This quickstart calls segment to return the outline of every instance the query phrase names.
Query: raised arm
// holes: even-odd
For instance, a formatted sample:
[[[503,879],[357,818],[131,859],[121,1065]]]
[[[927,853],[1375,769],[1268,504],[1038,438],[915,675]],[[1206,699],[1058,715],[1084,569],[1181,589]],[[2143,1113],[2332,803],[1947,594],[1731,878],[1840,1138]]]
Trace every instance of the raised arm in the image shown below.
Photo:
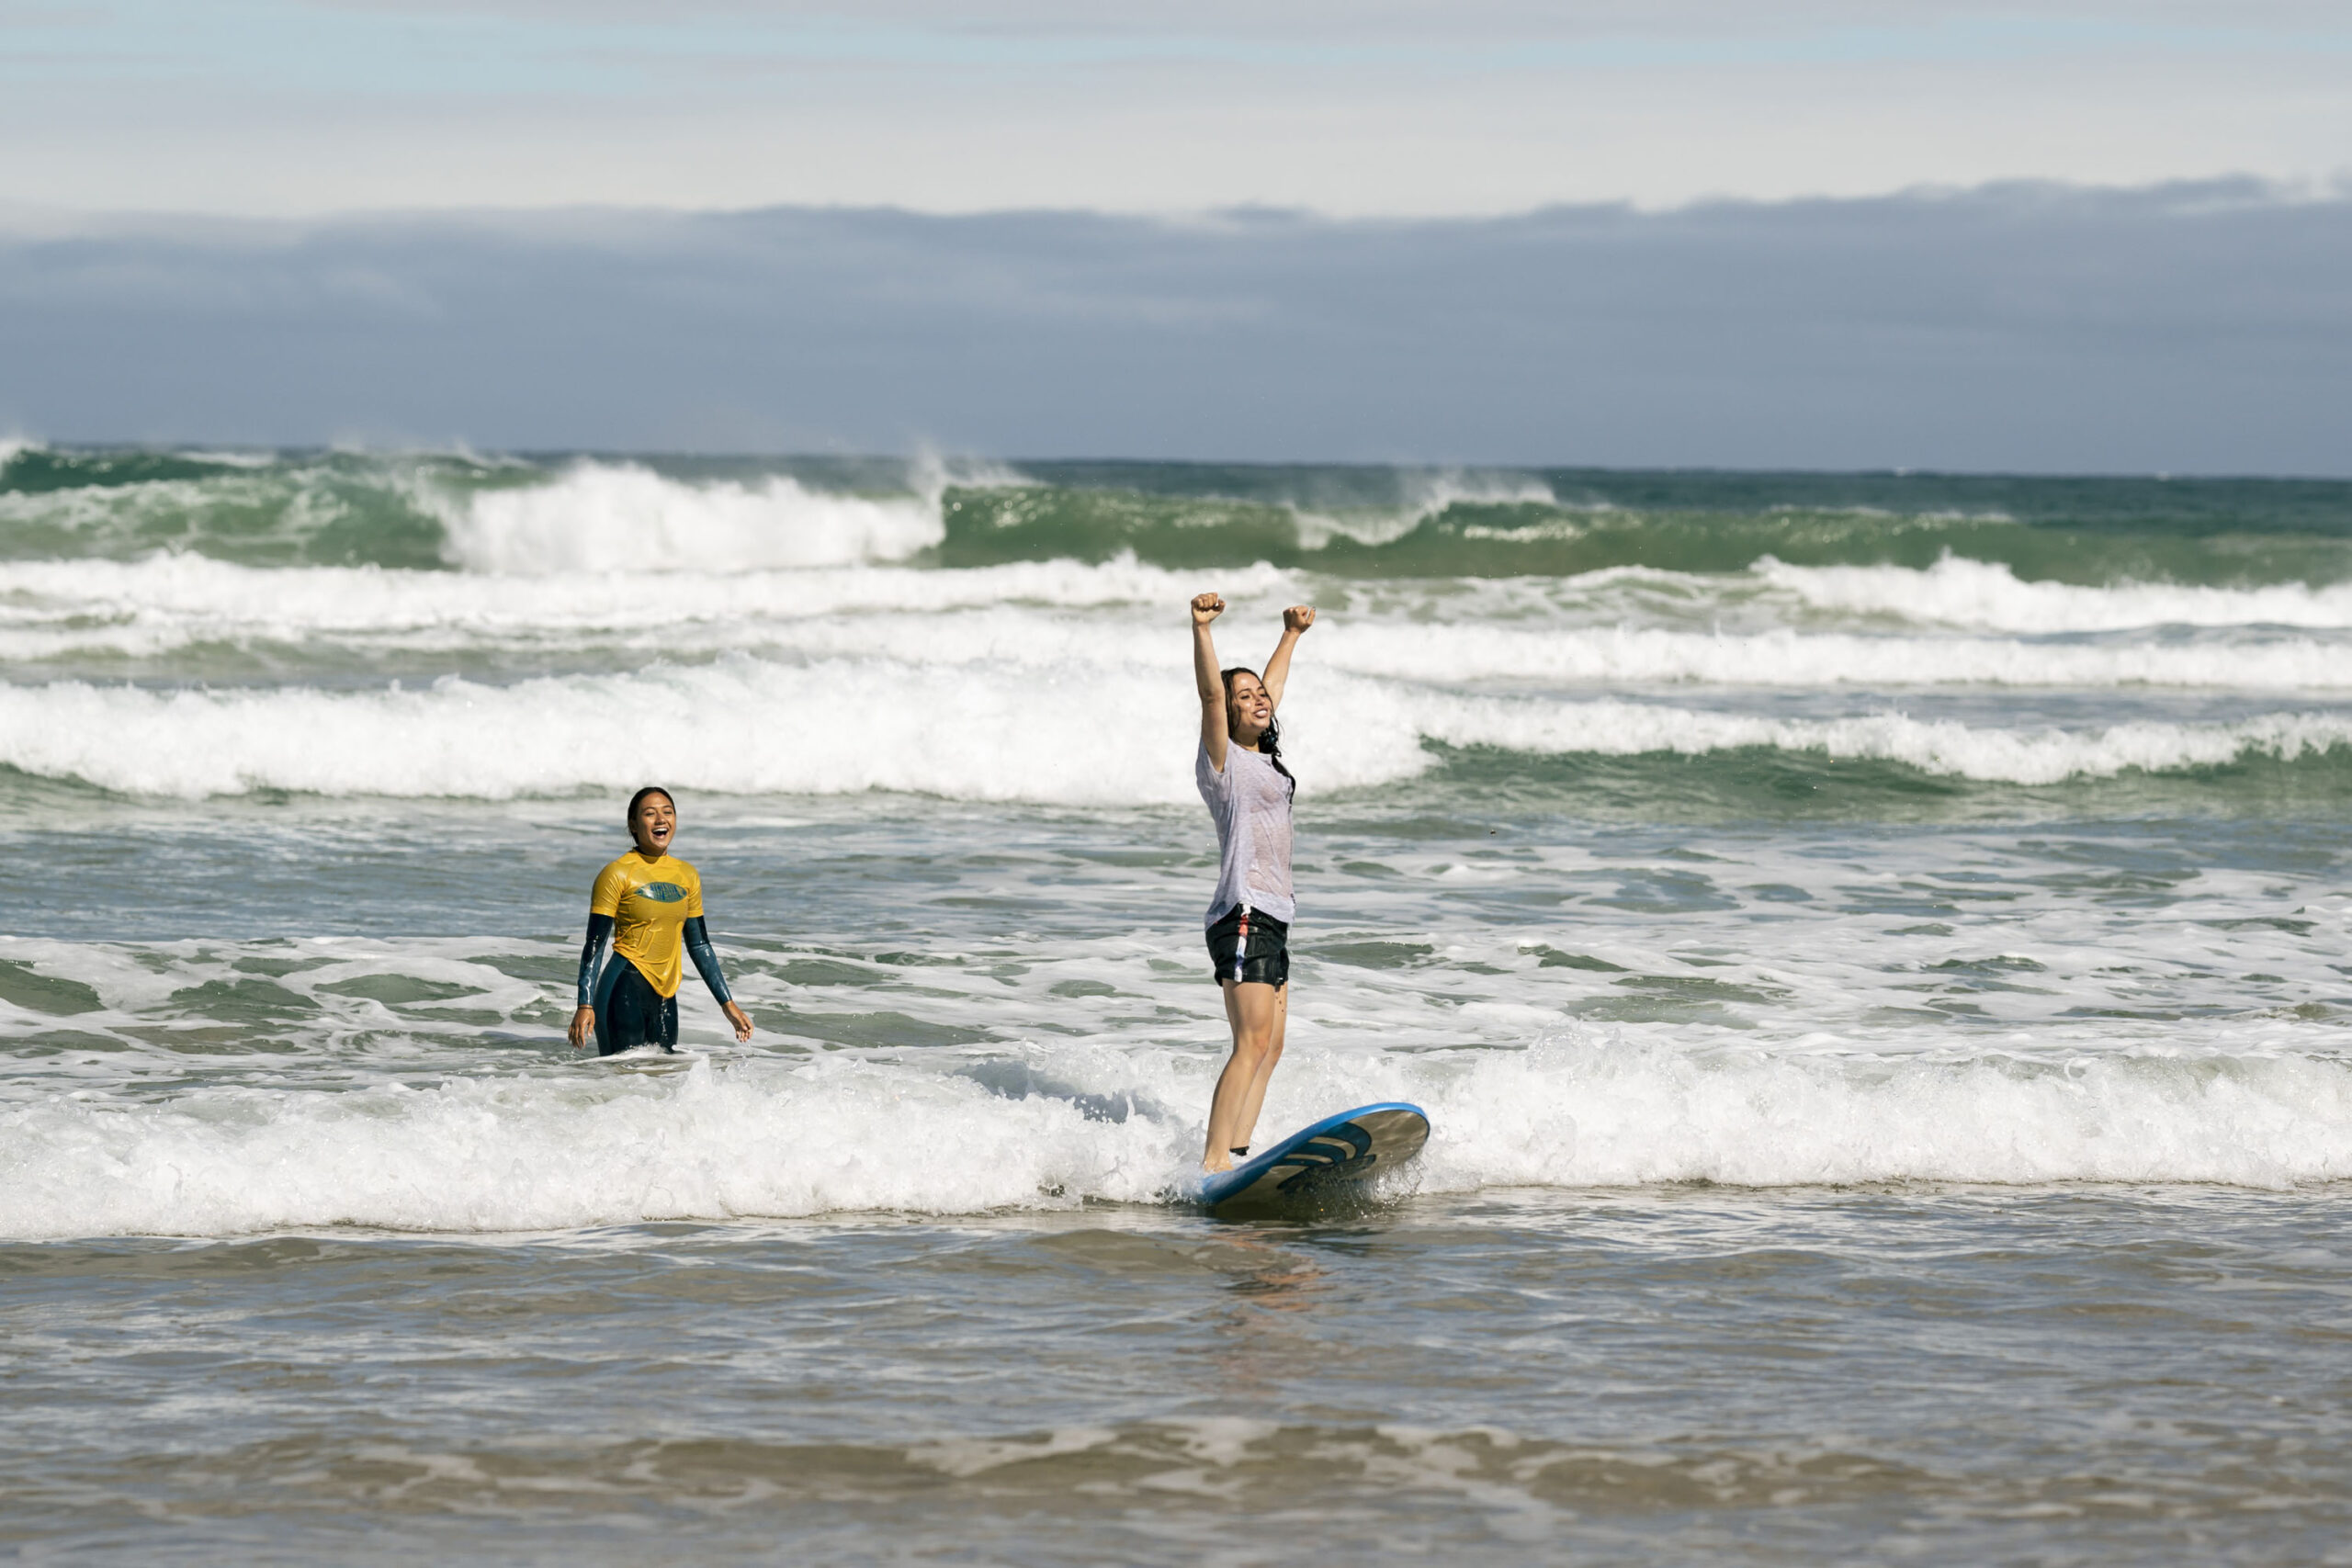
[[[1193,666],[1202,709],[1201,727],[1202,741],[1214,770],[1222,774],[1226,767],[1228,730],[1223,683],[1209,624],[1227,608],[1223,600],[1216,592],[1204,592],[1191,601]]]
[[[1271,705],[1279,708],[1292,657],[1299,638],[1314,623],[1316,613],[1312,606],[1295,605],[1285,610],[1283,615],[1284,628],[1277,646],[1268,660],[1261,679]]]

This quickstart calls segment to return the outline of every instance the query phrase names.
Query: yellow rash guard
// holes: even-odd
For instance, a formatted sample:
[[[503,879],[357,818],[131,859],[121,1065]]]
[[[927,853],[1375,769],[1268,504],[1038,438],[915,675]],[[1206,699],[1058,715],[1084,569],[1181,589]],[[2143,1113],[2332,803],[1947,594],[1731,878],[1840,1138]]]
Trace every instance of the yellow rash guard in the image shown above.
[[[694,866],[666,854],[650,863],[633,851],[610,863],[596,877],[592,893],[591,913],[612,916],[614,922],[613,946],[616,955],[628,959],[662,998],[676,996],[682,983],[684,922],[704,916],[700,878]]]

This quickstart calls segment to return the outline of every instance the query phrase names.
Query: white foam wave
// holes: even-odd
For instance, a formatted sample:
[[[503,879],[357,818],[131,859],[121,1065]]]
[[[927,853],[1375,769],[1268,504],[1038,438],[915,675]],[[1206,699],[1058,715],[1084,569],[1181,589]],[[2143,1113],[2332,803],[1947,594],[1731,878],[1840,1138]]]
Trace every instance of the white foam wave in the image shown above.
[[[27,661],[84,656],[160,658],[193,646],[522,651],[622,646],[779,650],[812,656],[890,653],[938,661],[984,657],[1155,664],[1170,638],[1162,620],[1068,613],[1180,604],[1199,579],[1122,559],[1095,566],[1063,560],[947,571],[870,565],[720,573],[568,573],[535,578],[358,569],[256,570],[194,556],[158,556],[133,562],[97,560],[0,563],[0,657]],[[1699,683],[1760,688],[1862,686],[2147,687],[2339,691],[2352,686],[2352,662],[2340,637],[2203,633],[2158,640],[2117,635],[2085,640],[1773,629],[1730,633],[1636,624],[1548,625],[1521,606],[1510,615],[1482,601],[1444,620],[1427,618],[1419,600],[1334,617],[1315,637],[1314,662],[1351,672],[1405,679],[1566,683]],[[1264,566],[1218,575],[1235,601],[1307,592],[1293,576]]]
[[[770,476],[752,485],[726,480],[693,483],[668,479],[639,465],[582,461],[542,484],[474,492],[462,507],[445,511],[448,556],[473,571],[504,573],[703,571],[811,567],[904,559],[944,538],[937,495],[873,498],[810,490],[787,475]]]
[[[2291,761],[2352,744],[2352,716],[2325,714],[2270,714],[2227,725],[2136,721],[2082,730],[1985,728],[1952,720],[1920,720],[1893,712],[1831,719],[1792,719],[1619,702],[1562,704],[1469,697],[1441,705],[1404,697],[1396,705],[1424,737],[1459,746],[1486,746],[1519,752],[1623,756],[1656,753],[1695,755],[1755,747],[1838,759],[1900,762],[1934,774],[2032,786],[2114,776],[2129,770],[2165,772],[2227,763],[2253,754]],[[1368,711],[1355,720],[1380,722]]]
[[[899,614],[914,616],[989,606],[1049,611],[1146,604],[1180,607],[1194,580],[1125,558],[1098,565],[1053,560],[950,571],[860,566],[727,573],[574,573],[527,579],[368,568],[258,570],[190,555],[161,555],[132,562],[85,560],[0,563],[0,656],[26,660],[101,652],[152,657],[195,645],[329,644],[496,649],[594,645],[612,638],[677,634],[670,647],[794,646],[786,626],[827,616]],[[1263,595],[1283,581],[1283,574],[1261,567],[1222,575],[1237,592]],[[1048,634],[1055,621],[1041,615],[1039,631]]]
[[[2305,637],[2230,641],[2060,643],[1984,637],[1872,635],[1780,629],[1753,633],[1699,632],[1632,625],[1538,631],[1492,626],[1377,622],[1335,625],[1316,649],[1319,661],[1355,672],[1411,679],[1486,680],[1565,683],[1691,683],[1757,688],[1994,686],[2025,688],[2152,687],[2331,691],[2352,687],[2352,659],[2343,643]]]
[[[1183,804],[1192,798],[1190,759],[1196,712],[1180,670],[1078,660],[1059,666],[1005,657],[949,665],[873,656],[784,662],[736,655],[710,664],[616,674],[544,677],[499,686],[449,677],[424,688],[335,691],[315,688],[160,691],[75,682],[0,688],[0,765],[139,795],[197,797],[270,789],[336,795],[503,798],[627,785],[642,762],[607,742],[615,713],[657,716],[666,776],[680,786],[739,794],[899,791],[967,799],[1081,804]],[[2224,763],[2251,753],[2292,760],[2352,743],[2352,715],[2273,713],[2233,723],[2130,722],[2084,729],[1989,728],[1884,713],[1808,720],[1632,702],[1484,696],[1328,672],[1295,685],[1284,712],[1292,752],[1323,790],[1391,784],[1431,766],[1425,740],[1539,754],[1702,754],[1747,747],[1904,763],[1934,773],[2026,784]],[[1084,715],[1083,765],[1075,765],[1059,728]]]
[[[716,1072],[706,1063],[674,1077],[636,1080],[457,1079],[422,1090],[393,1084],[351,1092],[220,1090],[134,1110],[46,1105],[0,1114],[9,1149],[0,1167],[24,1185],[0,1198],[0,1235],[220,1234],[336,1224],[434,1231],[523,1231],[659,1219],[784,1216],[868,1208],[964,1212],[1049,1201],[1054,1190],[1148,1201],[1174,1167],[1167,1133],[1143,1122],[1108,1129],[1060,1100],[1000,1100],[969,1081],[846,1062],[819,1062],[775,1080]]]
[[[339,693],[312,688],[170,692],[68,682],[0,689],[0,762],[42,776],[77,779],[131,795],[192,797],[275,789],[328,794],[501,798],[614,786],[642,757],[609,744],[614,714],[658,714],[665,770],[681,786],[727,792],[842,794],[878,789],[972,799],[1100,802],[1181,800],[1189,785],[1186,730],[1195,710],[1181,685],[1147,695],[1110,673],[1072,669],[1046,682],[1019,668],[924,667],[888,660],[821,660],[793,666],[734,657],[713,665],[621,675],[543,678],[502,687],[447,678],[424,689]],[[1083,769],[1053,761],[1063,744],[1043,738],[1039,704],[1086,716],[1090,747]]]
[[[1179,1114],[1139,1110],[1116,1122],[1088,1115],[1073,1097],[997,1095],[961,1077],[876,1061],[832,1057],[790,1066],[757,1058],[647,1078],[601,1070],[346,1090],[212,1089],[142,1105],[55,1096],[0,1111],[0,1235],[223,1235],[340,1225],[472,1233],[882,1210],[943,1213],[1170,1201],[1186,1183],[1200,1129]],[[2033,1062],[1682,1052],[1580,1035],[1526,1051],[1445,1056],[1306,1053],[1280,1080],[1266,1120],[1280,1126],[1371,1095],[1414,1100],[1431,1110],[1437,1135],[1410,1182],[1430,1192],[1510,1186],[1607,1187],[1701,1179],[1762,1187],[1917,1179],[1983,1183],[2189,1182],[2274,1187],[2352,1179],[2352,1071],[2331,1060],[2166,1052]],[[1071,1063],[1105,1091],[1167,1090],[1169,1104],[1204,1100],[1210,1057],[1081,1052]]]
[[[2018,580],[2007,566],[1947,555],[1926,571],[1890,566],[1795,567],[1765,557],[1753,569],[1757,578],[1816,611],[1896,617],[1916,623],[2022,633],[2113,631],[2172,626],[2274,626],[2318,628],[2352,627],[2352,583],[2315,587],[2298,582],[2250,588],[2140,583],[2092,586]]]

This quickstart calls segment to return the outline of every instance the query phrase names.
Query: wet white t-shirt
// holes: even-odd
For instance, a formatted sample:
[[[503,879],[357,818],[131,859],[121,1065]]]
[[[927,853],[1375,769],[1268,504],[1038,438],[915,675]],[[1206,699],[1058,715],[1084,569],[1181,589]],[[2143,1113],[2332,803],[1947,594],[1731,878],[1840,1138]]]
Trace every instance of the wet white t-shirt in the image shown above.
[[[1216,825],[1220,845],[1220,876],[1204,924],[1211,925],[1239,902],[1287,924],[1294,917],[1292,871],[1292,796],[1288,782],[1261,753],[1228,744],[1226,772],[1217,773],[1204,744],[1196,756],[1196,783]]]

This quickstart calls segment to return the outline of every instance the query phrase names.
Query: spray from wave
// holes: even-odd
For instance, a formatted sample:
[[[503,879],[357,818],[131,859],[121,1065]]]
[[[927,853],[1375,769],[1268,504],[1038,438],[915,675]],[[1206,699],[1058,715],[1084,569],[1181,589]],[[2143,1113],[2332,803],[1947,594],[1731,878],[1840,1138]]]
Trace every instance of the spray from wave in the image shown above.
[[[525,574],[784,569],[902,560],[938,544],[944,536],[935,491],[930,497],[876,498],[816,492],[790,475],[772,475],[754,482],[680,483],[640,466],[582,461],[539,486],[478,491],[447,516],[448,555],[458,566],[479,572]]]

